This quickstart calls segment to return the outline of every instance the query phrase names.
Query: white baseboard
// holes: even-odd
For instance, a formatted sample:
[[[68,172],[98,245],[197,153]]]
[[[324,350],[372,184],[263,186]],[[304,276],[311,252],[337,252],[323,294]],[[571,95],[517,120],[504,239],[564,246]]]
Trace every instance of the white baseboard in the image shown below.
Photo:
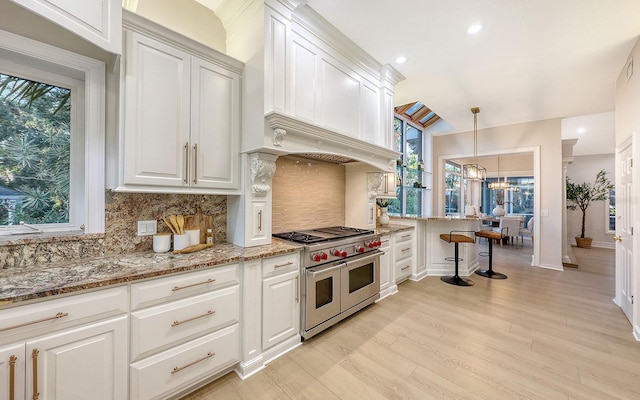
[[[564,271],[564,267],[560,265],[561,266],[545,264],[541,264],[537,267],[541,268],[554,270],[559,271]]]

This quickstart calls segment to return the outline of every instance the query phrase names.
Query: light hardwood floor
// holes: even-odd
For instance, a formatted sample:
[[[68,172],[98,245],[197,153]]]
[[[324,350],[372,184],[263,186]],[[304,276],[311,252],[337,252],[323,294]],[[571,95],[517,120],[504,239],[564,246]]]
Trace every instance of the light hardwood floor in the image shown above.
[[[508,274],[508,280],[491,280],[473,274],[474,287],[457,287],[442,283],[438,277],[428,277],[419,282],[408,281],[400,285],[399,293],[371,306],[306,342],[301,346],[270,364],[262,371],[244,381],[231,373],[184,398],[189,400],[218,399],[266,400],[319,399],[488,399],[589,399],[640,399],[640,342],[634,341],[630,324],[612,300],[614,296],[614,251],[604,249],[575,249],[580,267],[562,272],[530,267],[531,256],[530,241],[521,249],[509,246],[494,248],[494,270]],[[486,258],[481,258],[481,265],[486,265]]]

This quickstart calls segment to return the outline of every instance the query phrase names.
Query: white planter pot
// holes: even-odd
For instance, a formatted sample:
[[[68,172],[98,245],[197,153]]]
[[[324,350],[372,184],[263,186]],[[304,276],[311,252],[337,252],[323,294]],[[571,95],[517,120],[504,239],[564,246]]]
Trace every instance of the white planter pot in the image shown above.
[[[498,217],[504,216],[506,213],[505,209],[504,209],[503,205],[497,205],[492,211],[493,216]]]

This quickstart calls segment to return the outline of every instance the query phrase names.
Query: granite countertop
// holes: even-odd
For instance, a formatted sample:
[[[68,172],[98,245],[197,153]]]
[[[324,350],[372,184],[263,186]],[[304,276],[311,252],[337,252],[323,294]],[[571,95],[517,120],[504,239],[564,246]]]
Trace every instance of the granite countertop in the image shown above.
[[[37,265],[25,268],[16,268],[0,269],[0,309],[24,301],[100,287],[131,282],[136,280],[231,263],[262,258],[298,251],[303,247],[274,238],[272,244],[268,245],[244,248],[225,243],[217,244],[212,248],[193,253],[183,254],[143,252],[64,262],[45,266]]]
[[[378,225],[376,228],[376,234],[383,235],[387,234],[391,234],[397,232],[412,230],[414,229],[414,227],[409,225],[399,225],[389,224],[387,225]]]
[[[395,215],[390,218],[417,220],[450,220],[478,221],[482,219],[479,217],[470,217],[438,216],[419,217],[417,216],[395,216]]]

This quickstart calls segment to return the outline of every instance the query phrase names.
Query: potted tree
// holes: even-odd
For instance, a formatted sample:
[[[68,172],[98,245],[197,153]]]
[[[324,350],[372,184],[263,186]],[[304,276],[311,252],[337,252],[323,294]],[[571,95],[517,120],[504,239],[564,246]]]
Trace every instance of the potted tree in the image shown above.
[[[579,184],[572,182],[567,176],[566,181],[566,190],[567,208],[571,210],[580,209],[582,213],[581,231],[581,235],[575,238],[578,247],[589,248],[591,247],[592,238],[585,236],[585,229],[586,213],[587,209],[592,202],[606,200],[614,186],[607,177],[607,172],[603,169],[598,172],[593,183],[584,182]]]

